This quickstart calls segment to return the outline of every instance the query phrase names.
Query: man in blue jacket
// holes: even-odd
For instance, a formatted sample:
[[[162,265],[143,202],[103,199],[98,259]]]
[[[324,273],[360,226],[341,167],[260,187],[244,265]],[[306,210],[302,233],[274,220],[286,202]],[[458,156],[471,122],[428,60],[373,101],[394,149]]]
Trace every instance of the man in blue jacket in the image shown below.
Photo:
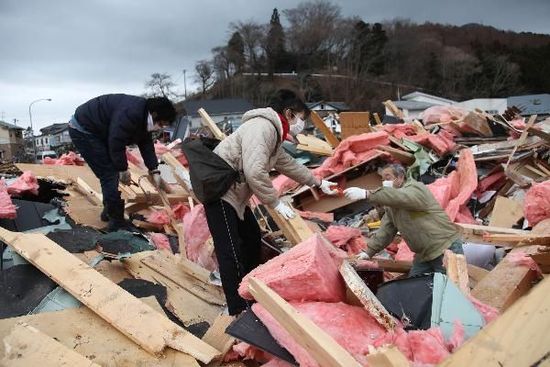
[[[121,198],[118,189],[119,181],[125,184],[130,184],[130,177],[126,155],[126,146],[134,144],[138,146],[145,164],[158,187],[160,180],[160,174],[152,137],[152,132],[167,126],[175,119],[176,113],[173,104],[165,97],[146,98],[122,94],[108,94],[91,99],[77,108],[69,124],[69,134],[75,146],[94,173],[100,180],[103,196],[104,209],[101,215],[102,221],[109,221],[108,230],[113,231],[128,227],[124,218],[124,202]]]

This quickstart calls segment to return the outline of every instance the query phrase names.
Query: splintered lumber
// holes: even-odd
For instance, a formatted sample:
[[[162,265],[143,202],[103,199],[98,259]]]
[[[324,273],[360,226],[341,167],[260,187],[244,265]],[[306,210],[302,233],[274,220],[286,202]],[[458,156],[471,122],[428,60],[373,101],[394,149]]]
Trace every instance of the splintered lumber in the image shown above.
[[[505,257],[499,264],[482,279],[477,284],[471,292],[472,296],[485,303],[501,311],[505,310],[509,307],[517,300],[528,292],[532,287],[537,278],[536,272],[528,267],[514,264]],[[536,251],[536,245],[535,246],[512,249],[511,253],[518,253]]]
[[[516,142],[516,144],[511,152],[505,165],[504,164],[505,171],[507,170],[510,163],[512,159],[518,148],[519,147],[524,144],[525,141],[529,133],[529,129],[533,126],[534,122],[536,121],[537,115],[532,115],[527,123],[525,128],[520,137]]]
[[[548,317],[548,296],[550,292],[550,279],[546,278],[534,288],[531,292],[508,308],[502,315],[481,330],[472,338],[439,365],[445,367],[479,366],[490,367],[541,366],[548,365],[550,346],[550,338],[548,338],[548,330],[550,330],[550,317]]]
[[[389,331],[393,330],[396,325],[396,321],[389,313],[363,281],[349,262],[344,260],[339,270],[345,282],[347,287],[360,302],[371,316],[375,318],[378,322],[378,323]]]
[[[187,354],[168,348],[159,358],[147,352],[117,330],[87,307],[81,307],[53,312],[49,312],[6,319],[0,319],[0,335],[6,336],[17,323],[24,322],[40,330],[45,334],[62,344],[69,349],[89,358],[99,365],[105,367],[136,366],[150,367],[154,366],[177,367],[200,367],[195,359]],[[158,312],[163,312],[160,306],[154,297],[149,297],[140,299]],[[4,343],[0,341],[0,356],[3,356],[6,352]],[[25,366],[42,366],[43,362],[39,364],[28,364]]]
[[[82,367],[99,367],[99,365],[86,358],[73,350],[68,348],[62,344],[35,328],[25,323],[17,323],[10,334],[3,339],[5,347],[5,353],[4,357],[1,361],[3,366],[20,367],[36,366],[47,367],[67,366]]]
[[[326,140],[331,146],[332,148],[336,148],[339,144],[340,142],[338,138],[334,135],[330,128],[328,128],[324,122],[318,114],[314,111],[312,111],[310,117],[313,124],[324,136]]]
[[[219,352],[201,341],[127,292],[113,283],[82,261],[42,234],[27,234],[13,232],[0,228],[0,239],[11,246],[15,251],[57,283],[81,302],[92,310],[147,351],[153,354],[160,354],[167,346],[189,354],[206,363],[213,359]]]
[[[388,101],[383,102],[383,104],[392,114],[394,116],[401,119],[405,118],[403,112],[390,100],[386,100]]]
[[[465,240],[481,244],[486,243],[497,245],[503,245],[494,239],[491,239],[491,236],[499,234],[509,234],[530,236],[532,232],[528,231],[509,228],[487,226],[470,224],[455,223],[455,225],[462,236]]]
[[[373,113],[373,116],[375,121],[377,125],[382,125],[382,122],[378,113]]]
[[[183,178],[187,174],[188,176],[188,170],[175,158],[171,152],[164,153],[162,156],[163,161],[169,166],[171,167],[174,176],[179,185],[185,189],[187,193],[192,193],[192,190],[187,184]]]
[[[31,171],[36,177],[40,178],[51,179],[54,181],[63,182],[67,184],[73,181],[77,177],[79,177],[85,181],[91,188],[97,192],[101,192],[101,188],[99,180],[94,174],[88,166],[69,166],[55,165],[33,164],[19,163],[16,164],[17,168],[24,172],[25,171]]]
[[[490,226],[511,228],[514,225],[524,216],[523,212],[523,208],[522,204],[515,200],[511,199],[501,196],[496,198],[494,207],[491,216],[489,224]]]
[[[376,258],[371,258],[367,263],[375,262],[378,266],[375,268],[381,269],[388,272],[408,273],[412,267],[412,261],[404,261],[388,259]],[[373,268],[371,265],[364,265],[360,264],[353,265],[355,269],[360,271],[363,270],[369,270]]]
[[[461,254],[456,254],[449,250],[445,250],[445,254],[446,270],[447,276],[452,282],[456,284],[459,289],[466,295],[470,294],[468,268],[465,256]]]
[[[467,264],[468,275],[469,279],[469,284],[470,288],[475,288],[475,287],[489,272],[489,270],[470,264]]]
[[[414,163],[415,160],[414,155],[408,152],[388,146],[381,145],[376,148],[385,151],[391,154],[393,158],[394,158],[402,163],[406,165],[410,165]]]
[[[330,336],[323,330],[306,317],[302,315],[288,303],[261,281],[252,277],[249,281],[249,288],[250,292],[254,297],[294,339],[303,348],[318,362],[321,367],[357,367],[361,366],[351,355]]]
[[[376,348],[369,346],[369,353],[366,357],[366,362],[367,360],[369,366],[380,367],[406,367],[410,366],[408,359],[401,353],[397,347],[393,346],[384,346]]]
[[[195,324],[202,322],[206,322],[211,323],[222,311],[222,306],[213,304],[195,295],[185,288],[185,284],[181,285],[172,280],[164,274],[160,273],[143,263],[142,260],[150,257],[153,252],[140,252],[132,255],[130,258],[124,259],[123,264],[130,274],[136,278],[145,280],[165,286],[167,290],[167,307],[186,327]]]
[[[232,347],[236,339],[225,332],[225,331],[235,318],[234,316],[224,315],[219,315],[214,321],[213,323],[202,338],[204,342],[212,346],[221,352],[219,359],[223,359],[225,355]],[[220,365],[219,361],[213,361],[207,366],[212,367]]]
[[[223,140],[226,136],[225,135],[219,128],[216,124],[208,114],[203,108],[199,108],[197,112],[198,112],[201,117],[202,122],[204,126],[208,128],[212,133],[215,138],[219,140]]]
[[[77,177],[76,179],[76,183],[80,190],[81,190],[88,196],[89,196],[96,205],[102,204],[103,200],[103,195],[99,192],[96,191],[89,186],[81,177]]]
[[[67,203],[66,208],[67,213],[75,223],[80,224],[97,229],[101,229],[105,227],[107,223],[100,221],[100,215],[102,210],[102,206],[95,205],[94,203],[91,203],[89,197],[73,189],[67,189],[68,196],[64,196]]]
[[[487,234],[483,238],[492,242],[501,243],[512,246],[517,247],[532,245],[546,246],[550,246],[550,235],[544,235],[530,234],[526,235],[512,234]]]
[[[370,124],[370,112],[343,112],[339,114],[339,120],[341,128],[341,134],[343,140],[351,136],[371,132],[372,130]]]
[[[294,217],[290,219],[286,219],[280,215],[277,211],[267,206],[265,206],[269,214],[275,222],[282,231],[286,238],[294,245],[296,245],[306,240],[311,237],[314,233],[303,219],[296,213]]]
[[[329,156],[333,155],[333,150],[331,146],[325,141],[317,138],[313,136],[309,135],[298,134],[296,137],[299,143],[297,146],[297,149],[304,151],[310,152],[318,155]]]

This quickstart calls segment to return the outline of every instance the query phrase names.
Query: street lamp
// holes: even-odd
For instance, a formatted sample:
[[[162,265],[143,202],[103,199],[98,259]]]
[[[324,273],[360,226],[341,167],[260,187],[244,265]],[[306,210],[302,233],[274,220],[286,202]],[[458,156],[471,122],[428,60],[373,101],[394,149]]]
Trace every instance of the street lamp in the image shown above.
[[[31,132],[31,136],[33,147],[33,163],[36,158],[36,143],[34,137],[34,132],[33,128],[32,117],[31,108],[33,104],[42,101],[52,101],[52,99],[50,98],[42,98],[44,99],[39,99],[35,100],[30,103],[28,108],[29,114]]]

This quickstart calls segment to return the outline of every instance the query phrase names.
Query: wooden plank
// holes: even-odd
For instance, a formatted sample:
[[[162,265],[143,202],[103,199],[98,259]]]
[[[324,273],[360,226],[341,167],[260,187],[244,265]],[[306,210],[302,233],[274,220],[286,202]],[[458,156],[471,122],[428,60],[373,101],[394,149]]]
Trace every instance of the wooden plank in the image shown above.
[[[265,206],[269,214],[278,226],[283,232],[286,238],[294,245],[296,245],[306,240],[311,237],[314,233],[307,225],[305,221],[295,211],[295,216],[290,219],[286,219],[280,215],[277,211],[267,206]]]
[[[235,318],[234,316],[224,315],[219,315],[214,322],[207,331],[203,337],[202,340],[213,347],[222,352],[221,353],[218,361],[214,361],[209,364],[208,367],[214,367],[220,365],[220,360],[222,360],[226,353],[230,351],[236,340],[235,338],[225,333],[225,331],[227,328]]]
[[[168,346],[189,354],[206,363],[220,353],[166,318],[162,317],[152,309],[71,254],[44,235],[40,234],[28,234],[11,232],[0,228],[0,238],[14,248],[16,252],[34,265],[76,298],[112,325],[150,353],[159,354]]]
[[[87,197],[88,195],[96,205],[101,205],[103,201],[103,195],[99,192],[96,191],[89,186],[81,177],[77,177],[76,180],[76,184],[82,191],[86,193]]]
[[[469,280],[469,284],[470,288],[475,288],[475,287],[489,272],[488,270],[481,268],[471,264],[467,264],[467,268]]]
[[[392,114],[394,116],[398,118],[403,119],[404,117],[404,115],[402,111],[390,100],[387,100],[383,102],[383,104]]]
[[[534,122],[536,121],[537,115],[532,115],[529,120],[526,126],[519,139],[517,140],[515,145],[505,165],[504,166],[505,171],[506,171],[513,157],[519,146],[523,145],[529,133],[529,129],[533,126]]]
[[[67,189],[68,196],[64,196],[67,203],[65,208],[66,212],[75,223],[91,227],[97,229],[102,229],[106,227],[106,223],[100,220],[100,215],[102,211],[102,206],[93,205],[86,196],[72,189]]]
[[[325,331],[320,328],[309,319],[302,315],[288,303],[262,282],[253,277],[249,281],[249,290],[254,297],[279,323],[294,339],[303,348],[318,362],[321,367],[357,367],[361,366],[346,350],[332,339]]]
[[[479,366],[490,367],[541,366],[548,363],[550,347],[550,340],[547,335],[550,328],[550,317],[548,317],[548,294],[550,294],[550,278],[546,278],[527,295],[508,308],[501,316],[485,327],[439,365],[443,367]]]
[[[200,367],[195,359],[187,354],[171,349],[166,349],[161,357],[154,356],[138,346],[87,307],[81,307],[54,312],[50,312],[5,319],[0,319],[0,335],[8,335],[10,331],[17,323],[24,322],[40,330],[45,334],[61,343],[66,347],[78,353],[91,359],[96,363],[105,367],[125,367],[136,366],[151,367],[155,366],[176,367]],[[163,312],[154,297],[140,299],[149,305],[157,312]],[[6,353],[4,343],[0,342],[0,357]],[[28,365],[29,366],[42,366],[42,364]]]
[[[367,360],[369,366],[378,367],[409,367],[410,365],[408,360],[400,351],[397,347],[393,346],[383,346],[376,348],[369,346],[369,353],[366,357],[366,362]]]
[[[197,112],[198,112],[201,117],[201,120],[204,126],[208,128],[216,139],[221,140],[222,140],[226,137],[224,133],[223,133],[212,119],[208,114],[203,108],[199,108]]]
[[[324,136],[326,140],[331,146],[332,148],[336,148],[339,145],[340,141],[326,125],[319,115],[314,111],[312,111],[310,117],[313,124]]]
[[[530,235],[504,234],[488,234],[484,236],[484,239],[493,242],[504,244],[511,246],[517,247],[533,245],[546,246],[550,246],[550,236],[548,235],[528,234]]]
[[[524,216],[523,212],[523,208],[522,204],[515,200],[500,196],[496,200],[494,208],[490,219],[489,226],[510,228],[518,222]]]
[[[406,165],[410,165],[414,163],[415,160],[414,155],[406,151],[405,151],[388,146],[381,145],[376,148],[387,152],[389,152],[392,156],[392,157],[396,159],[402,163]]]
[[[470,294],[468,271],[466,260],[464,255],[456,254],[449,250],[446,250],[444,258],[445,262],[447,276],[452,282],[456,284],[459,289],[466,295]]]
[[[183,287],[142,263],[142,259],[149,257],[152,252],[142,252],[132,255],[129,259],[124,259],[123,264],[130,274],[136,278],[143,279],[154,283],[164,285],[167,289],[168,309],[186,326],[188,326],[202,322],[212,323],[215,319],[222,311],[223,307],[208,302],[196,296]]]
[[[380,325],[387,329],[385,330],[392,331],[396,326],[396,321],[389,313],[363,281],[348,261],[344,260],[339,270],[345,282],[347,287],[360,302],[370,315],[376,319]]]
[[[298,134],[296,137],[299,143],[296,148],[298,149],[320,155],[326,156],[330,156],[333,154],[333,150],[331,146],[325,141],[317,138],[313,136],[309,135]]]
[[[37,329],[25,323],[17,323],[10,333],[3,339],[6,353],[1,361],[3,366],[18,367],[38,366],[45,367],[69,366],[80,367],[99,367],[99,365],[86,358],[73,350],[68,348]]]
[[[373,116],[377,125],[382,125],[382,122],[378,113],[373,113]]]
[[[60,182],[69,183],[79,177],[83,179],[91,188],[97,192],[101,192],[101,187],[98,179],[87,165],[83,166],[71,166],[51,165],[35,164],[17,163],[16,166],[22,171],[30,171],[34,173],[36,177],[43,178],[49,178]]]
[[[537,277],[537,273],[526,266],[515,265],[505,257],[501,262],[478,283],[471,293],[474,297],[487,304],[496,308],[501,312],[511,306],[514,302],[529,291]],[[536,251],[536,246],[529,248],[521,248],[513,249],[511,253]]]
[[[370,112],[343,112],[339,114],[339,120],[341,128],[341,134],[343,140],[351,136],[371,132],[372,130],[370,124]]]

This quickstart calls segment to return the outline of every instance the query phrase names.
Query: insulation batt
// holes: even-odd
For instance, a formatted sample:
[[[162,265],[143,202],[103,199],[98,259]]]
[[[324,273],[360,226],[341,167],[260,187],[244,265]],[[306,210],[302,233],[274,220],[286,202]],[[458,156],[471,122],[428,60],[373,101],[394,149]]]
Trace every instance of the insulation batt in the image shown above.
[[[172,210],[175,218],[177,220],[182,221],[185,216],[190,210],[188,206],[182,203],[178,203],[178,204],[172,206]]]
[[[45,157],[43,161],[43,164],[50,165],[72,165],[83,166],[85,162],[85,161],[74,152],[72,151],[62,155],[59,159],[54,159],[49,157]]]
[[[0,218],[16,219],[16,210],[17,210],[16,206],[12,203],[11,198],[7,191],[7,187],[4,178],[0,178]]]
[[[20,195],[23,193],[29,192],[35,195],[38,195],[39,184],[34,174],[30,171],[26,171],[21,175],[7,188],[7,192],[11,195]]]
[[[308,302],[300,303],[291,302],[298,312],[308,318],[327,333],[339,344],[354,356],[362,365],[366,365],[365,357],[368,353],[368,345],[371,345],[385,334],[385,329],[379,325],[377,321],[368,314],[364,308],[341,303]],[[292,337],[272,316],[264,307],[257,303],[252,306],[253,311],[266,326],[275,339],[293,355],[301,367],[315,367],[319,366],[310,354],[296,342]]]
[[[407,244],[403,239],[402,241],[398,243],[397,248],[398,246],[398,250],[395,256],[395,260],[402,261],[413,261],[415,253],[410,250],[410,249]]]
[[[239,288],[239,293],[243,298],[252,300],[253,298],[248,289],[248,281],[250,277],[254,277],[262,281],[287,301],[301,301],[305,300],[316,301],[336,302],[345,300],[345,286],[338,269],[338,265],[329,252],[328,247],[320,236],[316,235],[301,243],[284,253],[259,266],[244,277]]]
[[[406,139],[431,148],[440,155],[443,155],[455,149],[456,145],[451,134],[446,131],[441,131],[437,134],[426,133],[418,134],[414,126],[410,124],[393,124],[389,125],[384,125],[384,130],[398,139]]]
[[[366,249],[367,243],[363,237],[360,229],[344,226],[334,225],[330,225],[325,233],[326,238],[330,241],[336,246],[345,250],[350,256],[358,254],[361,250]]]
[[[218,266],[217,261],[211,247],[207,245],[207,241],[211,236],[206,219],[206,217],[203,205],[195,205],[183,219],[184,240],[185,240],[188,259],[202,266],[211,271],[217,270]]]
[[[151,240],[157,249],[162,249],[167,250],[171,252],[171,249],[168,237],[164,234],[160,233],[152,233],[150,234]]]
[[[527,191],[524,202],[524,208],[525,218],[528,220],[529,224],[533,226],[545,219],[550,217],[550,179],[541,183],[535,184]]]
[[[332,213],[313,212],[309,211],[305,211],[295,210],[302,218],[309,219],[317,219],[327,223],[333,222],[334,220],[334,214]]]
[[[150,214],[146,216],[147,221],[158,226],[163,226],[170,223],[170,219],[168,215],[165,210],[151,210]]]

